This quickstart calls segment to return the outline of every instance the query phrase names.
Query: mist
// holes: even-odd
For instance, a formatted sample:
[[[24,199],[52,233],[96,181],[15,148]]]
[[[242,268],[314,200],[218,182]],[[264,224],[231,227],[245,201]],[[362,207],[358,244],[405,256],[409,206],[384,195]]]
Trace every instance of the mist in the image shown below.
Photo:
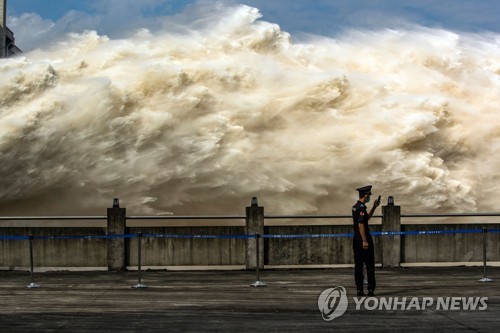
[[[391,196],[410,213],[496,211],[495,196],[500,183],[500,123],[497,110],[500,97],[500,36],[496,34],[469,34],[419,27],[387,30],[352,30],[334,38],[312,36],[297,43],[277,25],[261,20],[258,9],[242,5],[218,5],[210,10],[193,8],[155,30],[141,29],[126,39],[109,38],[94,31],[71,33],[57,43],[0,62],[0,214],[102,214],[116,196],[131,214],[240,214],[254,195],[269,213],[329,213],[348,214],[357,197],[355,188],[372,183],[374,195]]]

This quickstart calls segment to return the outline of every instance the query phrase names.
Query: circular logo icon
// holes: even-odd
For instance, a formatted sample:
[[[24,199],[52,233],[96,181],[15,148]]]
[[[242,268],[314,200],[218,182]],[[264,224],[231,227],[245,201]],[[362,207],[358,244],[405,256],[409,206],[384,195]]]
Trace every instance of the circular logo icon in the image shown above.
[[[326,321],[330,321],[344,314],[346,310],[348,305],[348,301],[345,288],[340,286],[334,288],[330,288],[323,291],[318,298],[318,307],[322,314],[323,319]]]

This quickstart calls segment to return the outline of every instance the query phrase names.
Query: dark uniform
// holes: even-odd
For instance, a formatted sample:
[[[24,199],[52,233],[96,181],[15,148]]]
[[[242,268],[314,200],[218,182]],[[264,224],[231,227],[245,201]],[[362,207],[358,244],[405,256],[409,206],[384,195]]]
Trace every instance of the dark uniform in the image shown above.
[[[363,264],[366,266],[368,282],[368,290],[372,292],[375,290],[376,284],[374,262],[374,244],[369,229],[368,221],[370,217],[366,209],[366,205],[362,201],[358,201],[352,208],[353,222],[354,233],[353,240],[353,245],[355,265],[355,281],[358,293],[363,294],[363,282],[364,278],[363,273]],[[363,249],[362,245],[363,241],[360,233],[359,226],[360,223],[364,224],[365,234],[368,244],[368,249]],[[371,191],[371,186],[358,189],[360,191],[368,189],[367,193]]]

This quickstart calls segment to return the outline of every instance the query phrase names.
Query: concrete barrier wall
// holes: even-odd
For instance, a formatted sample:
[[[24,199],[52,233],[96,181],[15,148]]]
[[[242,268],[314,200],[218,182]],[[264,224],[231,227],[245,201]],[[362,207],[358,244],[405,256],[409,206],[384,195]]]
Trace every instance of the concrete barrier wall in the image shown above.
[[[265,240],[265,265],[314,265],[337,264],[354,264],[352,245],[352,238],[346,237],[327,237],[323,238],[271,238]],[[335,226],[275,226],[265,227],[266,234],[286,235],[319,234],[333,234],[352,233],[352,226],[340,225]],[[381,241],[379,237],[373,237],[375,248],[379,249],[381,245]],[[376,251],[376,263],[382,262],[381,251]],[[381,231],[381,225],[370,226],[370,231]]]
[[[35,267],[105,267],[107,250],[106,239],[82,239],[38,240],[33,240],[33,256]],[[102,228],[0,228],[0,235],[5,236],[24,236],[29,235],[46,237],[53,236],[81,236],[106,235],[106,230]],[[7,269],[13,269],[21,267],[29,267],[29,240],[0,240],[0,268]]]
[[[257,232],[269,235],[341,234],[352,232],[352,225],[316,225],[312,223],[301,225],[265,225],[264,208],[254,205],[248,209],[245,226],[227,225],[197,226],[195,221],[190,221],[191,226],[136,226],[125,228],[125,210],[116,206],[108,211],[108,228],[96,227],[48,227],[0,227],[0,236],[25,236],[31,234],[35,236],[96,236],[116,233],[166,235],[242,235]],[[256,257],[255,238],[176,238],[143,237],[141,241],[141,266],[240,266],[255,269]],[[389,267],[408,263],[483,262],[483,233],[459,233],[454,234],[432,234],[392,236],[374,236],[376,262]],[[34,267],[106,267],[110,270],[121,270],[138,265],[138,238],[132,237],[120,242],[110,239],[99,238],[85,239],[52,239],[34,240]],[[353,264],[352,238],[348,237],[321,237],[317,238],[261,238],[259,249],[260,265],[276,266],[289,265],[320,265]],[[382,225],[376,219],[370,227],[372,231],[400,231],[462,230],[481,229],[484,225],[491,229],[500,229],[500,224],[401,224],[400,206],[383,206]],[[29,268],[29,240],[0,240],[0,269]],[[486,233],[488,245],[487,252],[489,262],[500,261],[500,233]]]
[[[483,258],[483,233],[454,233],[452,234],[446,234],[406,235],[401,237],[402,246],[401,261],[403,263],[442,262],[482,262]],[[500,224],[491,224],[487,225],[469,224],[425,225],[402,225],[402,231],[422,231],[445,230],[453,231],[456,230],[469,230],[480,229],[484,226],[490,229],[500,229]],[[500,233],[487,233],[486,237],[487,241],[487,256],[489,261],[500,261]]]
[[[143,237],[141,241],[141,249],[142,265],[147,266],[188,266],[193,265],[198,266],[241,265],[245,265],[246,255],[246,239],[235,238],[163,238]],[[181,235],[240,235],[245,234],[245,227],[239,227],[142,227],[140,228],[128,228],[128,232],[134,234],[140,232],[144,234]],[[138,238],[131,238],[127,249],[128,265],[137,266],[138,251],[137,244]]]
[[[246,239],[225,239],[161,238],[146,237],[142,238],[142,266],[245,265],[246,255]],[[304,265],[353,264],[352,239],[347,237],[326,238],[280,238],[264,239],[264,265]],[[457,234],[439,234],[409,235],[401,237],[401,263],[454,262],[481,262],[483,258],[483,233],[459,233]],[[36,267],[107,267],[106,255],[107,251],[106,239],[92,239],[34,240],[34,259]],[[127,233],[186,235],[220,235],[245,234],[245,227],[135,227],[127,229]],[[22,236],[30,234],[37,236],[59,236],[106,235],[105,228],[0,228],[0,236]],[[29,242],[25,240],[0,240],[0,268],[7,269],[29,266]],[[297,234],[328,234],[351,233],[352,227],[348,226],[265,226],[265,233],[286,235]],[[419,225],[402,225],[402,231],[460,230],[469,229],[481,229],[482,225],[471,224],[449,225]],[[500,261],[500,233],[487,233],[487,253],[489,261]],[[126,263],[130,266],[137,266],[137,238],[126,239]],[[382,262],[382,245],[384,238],[389,236],[374,237],[377,264]],[[370,226],[372,231],[381,231],[381,225]],[[500,229],[500,224],[491,224],[487,228]]]

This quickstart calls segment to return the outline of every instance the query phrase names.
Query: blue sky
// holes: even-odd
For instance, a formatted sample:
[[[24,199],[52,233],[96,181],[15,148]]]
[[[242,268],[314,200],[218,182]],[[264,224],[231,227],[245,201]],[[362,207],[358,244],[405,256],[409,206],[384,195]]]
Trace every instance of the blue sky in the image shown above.
[[[485,31],[489,32],[500,33],[500,0],[309,0],[249,0],[243,1],[223,0],[225,4],[242,3],[260,9],[264,20],[279,24],[282,29],[299,38],[305,34],[332,36],[342,33],[346,29],[375,29],[408,27],[416,25],[462,32],[480,33]],[[95,30],[111,37],[122,37],[125,31],[129,31],[144,27],[154,30],[160,20],[182,12],[186,7],[196,2],[204,4],[217,2],[206,0],[189,1],[171,0],[8,0],[9,25],[15,33],[21,47],[25,49],[34,48],[69,32],[76,32],[84,30]]]

